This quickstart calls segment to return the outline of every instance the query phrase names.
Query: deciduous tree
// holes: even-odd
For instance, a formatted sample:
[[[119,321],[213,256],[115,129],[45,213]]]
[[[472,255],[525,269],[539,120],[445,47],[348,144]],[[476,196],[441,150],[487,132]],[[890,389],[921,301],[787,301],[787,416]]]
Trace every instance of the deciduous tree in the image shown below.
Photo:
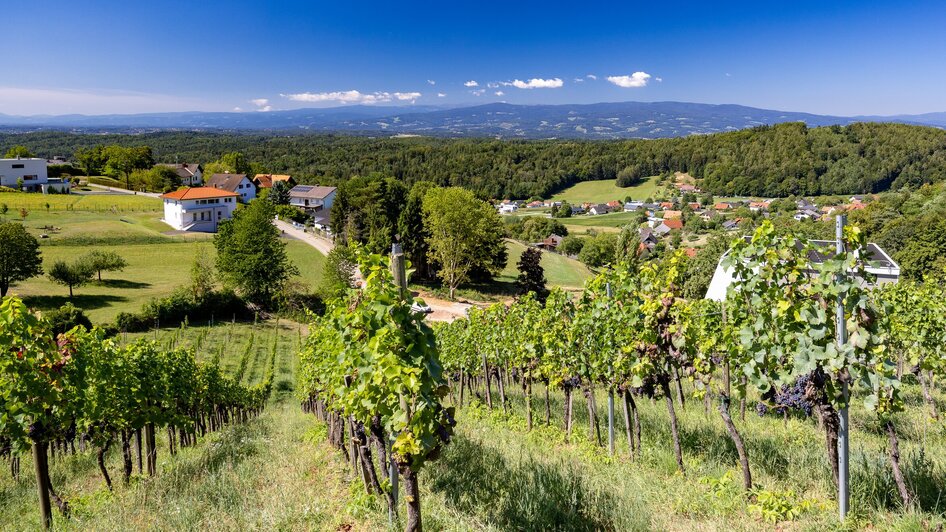
[[[279,230],[273,225],[274,209],[270,202],[262,200],[253,200],[246,207],[235,211],[233,218],[222,222],[213,240],[217,251],[216,267],[225,284],[236,289],[250,301],[262,305],[270,305],[274,297],[298,270],[290,261],[285,249],[285,243],[280,240]]]
[[[37,240],[25,230],[22,224],[13,222],[0,223],[0,297],[6,296],[8,289],[17,282],[39,275],[43,274],[41,254]]]

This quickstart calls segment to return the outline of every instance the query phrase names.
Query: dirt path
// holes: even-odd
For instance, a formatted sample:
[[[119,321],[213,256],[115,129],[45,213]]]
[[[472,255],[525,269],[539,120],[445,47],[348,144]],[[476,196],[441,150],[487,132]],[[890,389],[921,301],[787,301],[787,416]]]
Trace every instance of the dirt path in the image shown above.
[[[468,309],[474,305],[466,303],[454,302],[432,297],[420,296],[433,311],[427,318],[431,321],[452,321],[459,317],[465,317]],[[334,243],[327,238],[308,233],[282,220],[274,220],[274,225],[287,235],[304,242],[326,255],[333,249]],[[356,281],[361,282],[360,272],[356,272]],[[418,292],[412,292],[413,296],[418,296]]]

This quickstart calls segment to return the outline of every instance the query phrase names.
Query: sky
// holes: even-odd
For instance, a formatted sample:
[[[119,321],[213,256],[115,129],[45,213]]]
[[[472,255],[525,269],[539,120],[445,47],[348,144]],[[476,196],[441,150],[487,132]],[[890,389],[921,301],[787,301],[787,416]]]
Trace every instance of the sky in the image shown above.
[[[736,2],[686,1],[597,1],[357,2],[214,0],[34,0],[18,3],[15,14],[7,10],[0,42],[5,64],[0,71],[0,113],[16,115],[213,111],[265,112],[285,109],[347,105],[466,105],[501,101],[524,104],[583,103],[625,101],[677,101],[739,104],[764,108],[846,116],[946,112],[946,1],[809,0]]]

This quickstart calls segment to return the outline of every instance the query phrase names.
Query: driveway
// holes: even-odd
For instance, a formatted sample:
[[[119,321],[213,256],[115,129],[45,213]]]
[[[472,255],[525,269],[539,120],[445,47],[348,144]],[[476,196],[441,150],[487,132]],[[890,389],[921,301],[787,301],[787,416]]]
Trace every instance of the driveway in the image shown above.
[[[432,297],[421,297],[428,306],[434,311],[426,317],[431,321],[452,321],[459,317],[465,317],[468,309],[473,305],[463,303],[453,302]],[[312,234],[295,227],[290,223],[280,220],[274,220],[273,224],[286,235],[306,243],[326,255],[334,248],[334,244],[330,239]],[[362,278],[360,272],[356,271],[356,281],[360,283]]]

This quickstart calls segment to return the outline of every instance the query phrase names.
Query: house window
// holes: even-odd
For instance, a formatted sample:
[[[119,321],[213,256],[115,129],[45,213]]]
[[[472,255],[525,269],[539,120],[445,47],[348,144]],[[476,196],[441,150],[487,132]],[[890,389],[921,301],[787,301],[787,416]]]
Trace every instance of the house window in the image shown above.
[[[38,176],[36,175],[24,175],[23,177],[24,181],[29,181],[38,179]]]
[[[25,165],[23,164],[12,164],[12,168],[15,169],[21,169],[25,168]]]
[[[192,216],[192,221],[196,222],[197,220],[197,213],[193,213]]]

